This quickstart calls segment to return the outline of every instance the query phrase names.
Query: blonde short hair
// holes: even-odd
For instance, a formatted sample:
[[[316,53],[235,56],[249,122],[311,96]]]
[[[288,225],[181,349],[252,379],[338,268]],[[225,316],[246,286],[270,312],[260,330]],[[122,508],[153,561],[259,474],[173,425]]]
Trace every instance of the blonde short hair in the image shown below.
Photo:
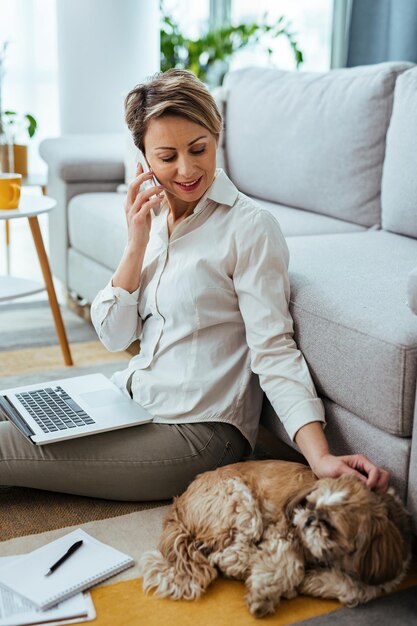
[[[132,134],[133,140],[137,148],[145,154],[144,140],[149,123],[152,118],[158,118],[166,116],[180,116],[200,125],[210,131],[214,136],[218,137],[222,129],[223,121],[214,99],[205,85],[191,71],[178,69],[170,69],[164,73],[160,72],[151,77],[148,81],[137,85],[127,94],[124,104],[125,108],[125,119],[128,127]]]

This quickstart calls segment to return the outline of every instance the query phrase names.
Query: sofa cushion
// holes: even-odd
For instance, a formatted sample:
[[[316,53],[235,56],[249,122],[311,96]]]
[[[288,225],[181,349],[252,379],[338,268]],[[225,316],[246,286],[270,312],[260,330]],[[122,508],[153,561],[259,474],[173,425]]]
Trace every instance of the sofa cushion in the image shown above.
[[[408,305],[413,312],[417,315],[417,266],[410,273],[408,278],[407,289],[407,301]]]
[[[417,128],[417,67],[404,73],[397,81],[394,94],[393,112],[387,135],[386,153],[383,171],[381,200],[382,210],[382,224],[385,229],[417,238],[417,152],[416,148]]]
[[[226,128],[226,146],[229,175],[238,188],[248,195],[320,213],[366,226],[380,224],[380,187],[386,135],[392,108],[392,96],[397,75],[413,65],[406,63],[384,63],[371,66],[334,70],[325,73],[289,72],[266,68],[251,68],[234,71],[226,75],[224,83],[228,90]]]
[[[276,218],[280,225],[282,231],[285,236],[327,234],[331,234],[347,232],[362,232],[367,229],[362,226],[309,211],[286,206],[262,200],[258,198],[253,198],[261,207],[266,209]]]
[[[113,271],[120,261],[127,239],[127,229],[123,205],[125,197],[123,194],[107,192],[109,193],[90,193],[77,195],[68,203],[69,246]]]
[[[406,301],[407,278],[417,256],[417,240],[379,230],[355,234],[344,234],[309,237],[289,237],[287,241],[290,251],[291,310],[295,325],[296,340],[310,366],[318,392],[377,427],[395,435],[411,436],[417,372],[417,322]]]

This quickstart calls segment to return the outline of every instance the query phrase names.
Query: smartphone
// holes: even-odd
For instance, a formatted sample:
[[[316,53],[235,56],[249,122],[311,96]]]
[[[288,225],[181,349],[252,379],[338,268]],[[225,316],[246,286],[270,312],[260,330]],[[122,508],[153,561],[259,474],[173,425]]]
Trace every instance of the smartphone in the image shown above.
[[[152,178],[153,179],[147,180],[142,184],[143,189],[148,189],[152,187],[160,184],[154,174]],[[157,204],[152,207],[153,213],[154,211],[155,216],[159,215],[161,209],[161,205]],[[147,164],[146,160],[141,161],[141,163],[143,167],[144,173],[151,171],[148,164]],[[155,196],[151,196],[152,199]]]

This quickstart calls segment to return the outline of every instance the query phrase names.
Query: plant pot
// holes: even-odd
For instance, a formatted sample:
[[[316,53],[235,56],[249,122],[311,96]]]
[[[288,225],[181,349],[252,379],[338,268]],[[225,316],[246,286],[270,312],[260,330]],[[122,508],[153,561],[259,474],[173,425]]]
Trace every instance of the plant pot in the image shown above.
[[[24,177],[28,176],[28,145],[13,144],[14,165],[13,172],[20,173]],[[5,172],[10,172],[8,153],[7,146],[1,144],[0,149],[1,164],[0,171]]]

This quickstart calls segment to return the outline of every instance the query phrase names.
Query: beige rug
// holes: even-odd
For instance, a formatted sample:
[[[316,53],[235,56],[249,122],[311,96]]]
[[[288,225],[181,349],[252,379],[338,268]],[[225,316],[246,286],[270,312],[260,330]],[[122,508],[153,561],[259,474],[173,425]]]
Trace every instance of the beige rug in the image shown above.
[[[145,594],[142,589],[137,563],[144,551],[156,548],[161,531],[163,519],[170,506],[155,508],[105,520],[90,522],[80,525],[84,530],[96,538],[129,554],[135,559],[135,565],[91,590],[91,594],[98,615],[93,625],[104,626],[183,626],[253,626],[261,622],[249,614],[244,602],[245,588],[243,582],[220,579],[216,580],[201,599],[193,602],[162,599],[152,594]],[[339,602],[300,596],[294,599],[282,601],[275,615],[263,619],[261,623],[282,626],[325,615],[343,609]],[[74,526],[0,542],[0,557],[26,553],[73,530]],[[406,588],[417,583],[417,569],[415,565],[401,588]],[[353,608],[351,624],[355,623],[355,610]],[[395,626],[403,623],[394,620],[389,622]],[[388,623],[380,620],[378,624]]]
[[[162,529],[162,521],[170,505],[166,505],[155,508],[132,513],[116,517],[67,526],[45,532],[19,537],[0,542],[0,556],[7,556],[27,553],[57,538],[69,533],[76,528],[82,528],[96,538],[118,549],[131,555],[137,562],[143,552],[156,546]],[[138,576],[137,565],[124,571],[111,579],[110,583],[133,578]]]

